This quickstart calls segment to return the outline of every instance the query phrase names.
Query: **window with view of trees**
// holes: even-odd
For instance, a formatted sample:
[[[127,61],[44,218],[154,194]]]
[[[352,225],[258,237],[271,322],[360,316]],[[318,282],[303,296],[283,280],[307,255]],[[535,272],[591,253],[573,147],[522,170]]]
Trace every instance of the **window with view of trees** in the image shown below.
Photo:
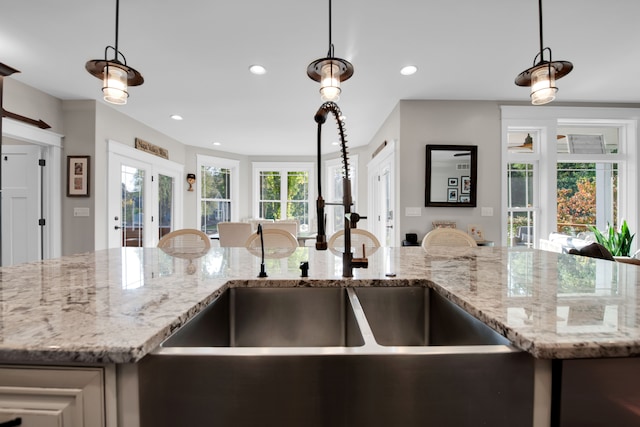
[[[554,118],[556,109],[530,109],[526,107],[503,107],[503,128],[505,132],[505,159],[506,185],[503,194],[506,214],[503,232],[509,246],[525,246],[538,247],[539,239],[547,239],[550,233],[556,232],[580,238],[590,238],[591,232],[587,226],[594,226],[602,230],[609,224],[618,228],[623,218],[636,218],[636,187],[637,177],[635,157],[638,153],[635,144],[637,123],[630,119],[609,117],[608,114],[637,114],[632,111],[613,112],[596,109],[563,109],[561,114],[573,117],[582,114],[592,117],[596,114],[603,114],[602,119],[564,118]]]
[[[237,196],[236,192],[238,163],[227,159],[220,159],[204,156],[199,156],[198,161],[200,174],[198,183],[200,204],[200,229],[207,234],[213,234],[218,233],[218,223],[237,220],[238,216],[235,208]]]
[[[254,213],[255,218],[275,219],[295,219],[299,221],[300,230],[308,230],[310,226],[310,215],[313,198],[311,182],[312,180],[313,164],[309,163],[302,164],[296,163],[287,164],[279,163],[275,164],[259,163],[254,163],[254,183],[256,181],[254,197],[255,202]]]

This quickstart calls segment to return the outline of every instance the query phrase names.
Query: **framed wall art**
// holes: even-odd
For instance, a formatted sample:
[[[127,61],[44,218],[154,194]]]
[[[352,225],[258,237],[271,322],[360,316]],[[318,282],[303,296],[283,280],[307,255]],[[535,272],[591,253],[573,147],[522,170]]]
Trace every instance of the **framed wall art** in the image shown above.
[[[90,156],[67,156],[67,197],[90,197],[89,187],[90,189]]]
[[[447,189],[448,195],[447,201],[450,202],[458,202],[458,189],[456,188],[449,188]]]

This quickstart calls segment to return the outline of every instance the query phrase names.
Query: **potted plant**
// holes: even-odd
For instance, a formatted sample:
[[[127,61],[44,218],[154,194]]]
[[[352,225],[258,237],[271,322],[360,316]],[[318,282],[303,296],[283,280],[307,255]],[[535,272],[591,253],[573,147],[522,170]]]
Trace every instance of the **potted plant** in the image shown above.
[[[592,231],[597,242],[605,247],[615,257],[630,257],[631,248],[631,244],[636,234],[631,234],[628,226],[626,220],[623,220],[619,230],[607,223],[607,227],[604,233],[602,232],[594,226],[589,225],[588,227],[590,231]]]

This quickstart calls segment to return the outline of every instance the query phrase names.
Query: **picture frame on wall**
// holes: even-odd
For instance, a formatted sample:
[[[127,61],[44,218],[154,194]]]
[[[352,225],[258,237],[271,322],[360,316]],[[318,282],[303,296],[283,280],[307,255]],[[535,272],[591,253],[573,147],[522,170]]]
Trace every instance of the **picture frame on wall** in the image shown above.
[[[458,185],[458,178],[448,178],[448,186],[451,187],[457,187]]]
[[[461,179],[461,185],[460,192],[463,194],[469,194],[471,191],[471,180],[469,176],[462,176]]]
[[[459,202],[463,203],[467,203],[470,202],[470,196],[468,195],[460,195],[459,200]]]
[[[90,156],[67,156],[67,197],[90,197]]]
[[[456,188],[448,188],[447,191],[447,200],[450,202],[457,202],[458,200],[458,189]]]

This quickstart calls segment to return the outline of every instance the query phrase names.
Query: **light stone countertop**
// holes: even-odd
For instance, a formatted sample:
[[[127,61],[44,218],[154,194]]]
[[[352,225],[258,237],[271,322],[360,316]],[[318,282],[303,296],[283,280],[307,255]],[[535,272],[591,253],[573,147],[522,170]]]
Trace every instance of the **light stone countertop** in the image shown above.
[[[430,286],[512,341],[515,346],[539,358],[583,358],[640,356],[640,305],[638,299],[640,266],[528,249],[520,250],[497,247],[460,248],[439,248],[431,254],[418,247],[381,248],[369,256],[369,269],[354,269],[354,279],[342,279],[342,257],[309,247],[296,249],[288,258],[266,260],[267,279],[257,279],[261,260],[243,248],[212,248],[205,256],[192,260],[173,257],[155,248],[125,248],[99,251],[40,262],[0,268],[0,363],[126,363],[138,361],[209,303],[228,286]],[[310,262],[309,278],[300,278],[299,263],[306,260]]]

